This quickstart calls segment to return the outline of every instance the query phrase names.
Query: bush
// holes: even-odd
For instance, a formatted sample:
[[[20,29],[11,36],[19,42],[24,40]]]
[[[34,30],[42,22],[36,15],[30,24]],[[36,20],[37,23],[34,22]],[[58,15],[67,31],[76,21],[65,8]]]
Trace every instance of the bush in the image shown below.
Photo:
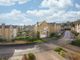
[[[28,60],[36,60],[36,57],[33,53],[29,53],[28,56]]]
[[[76,36],[77,36],[79,35],[80,34],[74,31],[71,32]]]
[[[0,42],[6,42],[6,39],[0,38]]]
[[[50,37],[54,37],[59,38],[61,36],[57,33],[52,33],[51,32]]]
[[[65,56],[65,52],[67,52],[62,48],[58,47],[55,49],[53,50],[55,51],[59,54],[64,57]]]
[[[79,46],[80,48],[80,40],[74,40],[76,41],[72,41],[71,44],[77,46]]]
[[[21,40],[26,41],[33,43],[36,43],[47,42],[45,41],[40,38],[36,38],[28,36],[24,37],[17,37],[11,41],[19,40],[17,41]]]
[[[15,40],[29,40],[34,39],[32,37],[28,36],[18,36],[20,37],[16,37]]]

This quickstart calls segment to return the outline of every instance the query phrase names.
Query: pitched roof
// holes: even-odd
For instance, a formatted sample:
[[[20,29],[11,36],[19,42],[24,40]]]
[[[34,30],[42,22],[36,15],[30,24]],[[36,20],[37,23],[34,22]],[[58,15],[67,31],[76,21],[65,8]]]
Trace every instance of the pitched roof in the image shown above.
[[[3,26],[6,28],[10,28],[11,27],[16,28],[18,26],[14,25],[1,25],[0,26],[1,29],[2,27]]]

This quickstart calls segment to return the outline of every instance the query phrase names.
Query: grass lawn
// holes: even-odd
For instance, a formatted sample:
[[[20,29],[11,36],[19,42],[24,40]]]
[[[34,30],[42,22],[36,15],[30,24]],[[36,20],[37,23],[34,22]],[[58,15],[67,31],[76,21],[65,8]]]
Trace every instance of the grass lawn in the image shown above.
[[[38,43],[47,42],[44,40],[35,40],[32,42]]]
[[[29,36],[20,36],[18,37],[17,37],[7,42],[4,42],[4,44],[28,44],[31,43],[29,44],[36,43],[42,43],[47,41],[45,40],[40,38],[36,38]],[[1,39],[1,43],[2,45],[2,41]]]
[[[46,42],[46,41],[39,38],[35,38],[27,36],[25,37],[16,37],[14,40],[14,42],[19,43],[39,43]]]

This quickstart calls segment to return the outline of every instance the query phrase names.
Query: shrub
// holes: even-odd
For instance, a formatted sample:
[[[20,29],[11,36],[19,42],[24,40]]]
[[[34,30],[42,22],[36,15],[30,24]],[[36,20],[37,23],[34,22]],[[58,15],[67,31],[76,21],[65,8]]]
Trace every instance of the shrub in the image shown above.
[[[34,39],[32,37],[28,36],[18,36],[20,37],[16,37],[15,40],[29,40]]]
[[[76,36],[77,36],[79,35],[80,34],[74,31],[71,32]]]
[[[19,40],[28,41],[32,43],[36,43],[47,42],[45,41],[40,38],[36,38],[28,36],[24,37],[22,35],[21,37],[17,37],[11,41]]]
[[[59,33],[51,33],[50,36],[51,37],[59,38],[60,37]]]
[[[52,37],[56,36],[56,33],[52,33],[51,32],[50,37]]]
[[[65,56],[65,52],[67,52],[62,48],[58,47],[53,50],[55,51],[59,54],[64,57]]]
[[[71,44],[77,46],[79,46],[80,48],[80,40],[74,40],[76,41],[72,41]]]
[[[36,57],[33,53],[29,53],[28,56],[28,60],[36,60]]]
[[[6,42],[6,39],[0,38],[0,42]]]

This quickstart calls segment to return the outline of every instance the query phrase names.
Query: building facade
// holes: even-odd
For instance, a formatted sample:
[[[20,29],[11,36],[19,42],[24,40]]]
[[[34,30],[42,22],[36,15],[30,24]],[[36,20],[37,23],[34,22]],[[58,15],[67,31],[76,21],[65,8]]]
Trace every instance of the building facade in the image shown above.
[[[17,30],[18,32],[17,27],[18,26],[8,25],[3,24],[1,25],[0,26],[0,38],[7,39],[5,40],[10,40],[16,37],[17,35]]]
[[[74,26],[74,28],[73,26],[71,30],[76,31],[74,32],[80,33],[80,24],[76,23]]]
[[[78,33],[80,33],[80,20],[73,22],[71,28],[72,31],[74,31]]]
[[[42,38],[49,37],[51,33],[58,32],[60,32],[62,27],[61,26],[60,24],[54,23],[48,23],[45,21],[41,22],[39,24],[39,22],[35,25],[34,29],[35,33],[35,37],[37,34],[38,31],[41,39]]]

